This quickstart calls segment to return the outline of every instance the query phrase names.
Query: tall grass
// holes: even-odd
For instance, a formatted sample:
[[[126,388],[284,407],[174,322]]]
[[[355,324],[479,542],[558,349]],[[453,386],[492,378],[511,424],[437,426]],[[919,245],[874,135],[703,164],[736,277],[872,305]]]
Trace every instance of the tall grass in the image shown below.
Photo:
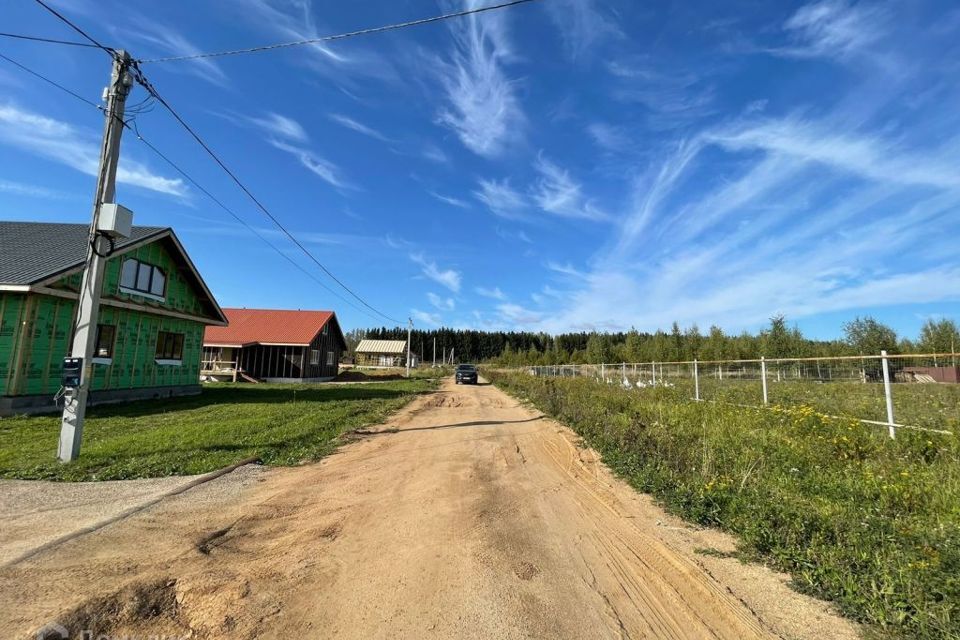
[[[957,437],[902,431],[891,441],[884,431],[849,420],[831,419],[806,406],[757,410],[689,401],[684,393],[675,389],[624,390],[585,379],[537,378],[523,373],[487,372],[496,384],[572,427],[603,456],[605,462],[639,490],[657,496],[668,509],[698,523],[723,528],[739,536],[742,554],[791,573],[797,589],[835,602],[846,615],[879,628],[884,636],[923,638],[960,637],[960,448]]]

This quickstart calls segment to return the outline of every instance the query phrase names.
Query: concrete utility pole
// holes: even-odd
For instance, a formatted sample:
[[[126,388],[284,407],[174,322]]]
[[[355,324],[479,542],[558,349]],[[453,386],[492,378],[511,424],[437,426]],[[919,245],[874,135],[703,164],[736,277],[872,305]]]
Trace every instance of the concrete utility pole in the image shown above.
[[[80,290],[71,353],[72,358],[83,358],[79,386],[65,396],[58,453],[61,462],[69,462],[79,457],[86,406],[93,370],[93,359],[104,271],[110,245],[108,240],[100,231],[101,204],[115,202],[115,187],[126,98],[134,81],[129,72],[130,56],[126,51],[117,51],[114,56],[110,84],[106,91],[105,123],[85,267]]]
[[[436,337],[434,337],[433,340],[433,367],[436,368]]]
[[[410,346],[412,326],[413,326],[412,319],[408,317],[408,326],[407,349],[406,374],[407,379],[410,377],[411,359],[411,346]]]

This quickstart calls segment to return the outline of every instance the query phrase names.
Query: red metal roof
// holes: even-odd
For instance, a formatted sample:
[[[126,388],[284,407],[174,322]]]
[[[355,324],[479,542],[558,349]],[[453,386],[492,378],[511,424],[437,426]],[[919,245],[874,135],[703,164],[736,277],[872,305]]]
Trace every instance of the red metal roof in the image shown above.
[[[203,345],[218,346],[240,346],[254,343],[273,344],[308,345],[334,315],[331,311],[274,310],[267,309],[223,308],[229,324],[225,327],[215,326],[206,326]]]

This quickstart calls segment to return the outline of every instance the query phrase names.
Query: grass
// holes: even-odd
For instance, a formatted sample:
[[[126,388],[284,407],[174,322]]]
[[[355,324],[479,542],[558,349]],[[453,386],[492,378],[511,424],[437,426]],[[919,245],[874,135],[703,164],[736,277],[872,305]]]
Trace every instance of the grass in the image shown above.
[[[340,435],[356,428],[377,423],[419,394],[434,388],[435,382],[425,379],[352,386],[338,385],[219,384],[204,387],[202,395],[91,408],[85,424],[82,453],[78,461],[61,465],[56,459],[60,416],[25,416],[0,419],[0,477],[7,478],[83,481],[185,475],[208,472],[254,456],[271,465],[292,465],[320,458],[335,449]]]
[[[690,402],[684,389],[624,390],[587,379],[539,378],[521,373],[490,372],[496,384],[570,426],[603,456],[604,461],[638,490],[655,495],[669,510],[697,523],[719,527],[738,535],[742,557],[761,560],[792,575],[797,589],[835,602],[846,615],[869,625],[882,637],[960,638],[960,438],[901,430],[896,440],[890,440],[884,431],[849,420],[829,418],[808,406],[755,410],[719,404]]]

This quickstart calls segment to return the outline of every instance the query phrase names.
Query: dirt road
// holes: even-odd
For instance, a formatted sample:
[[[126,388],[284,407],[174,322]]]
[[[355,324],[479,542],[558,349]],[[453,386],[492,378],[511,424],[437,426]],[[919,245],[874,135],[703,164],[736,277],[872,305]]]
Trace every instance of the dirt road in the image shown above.
[[[170,499],[129,518],[0,571],[0,632],[5,637],[31,637],[41,625],[56,621],[71,630],[130,637],[257,638],[324,637],[363,638],[665,638],[857,637],[854,629],[817,602],[791,592],[780,575],[727,558],[694,553],[700,547],[729,552],[732,541],[712,531],[697,531],[670,517],[608,473],[592,451],[581,448],[572,432],[524,407],[491,386],[457,387],[447,382],[440,392],[422,397],[387,423],[366,433],[320,463],[285,469],[244,469]]]

